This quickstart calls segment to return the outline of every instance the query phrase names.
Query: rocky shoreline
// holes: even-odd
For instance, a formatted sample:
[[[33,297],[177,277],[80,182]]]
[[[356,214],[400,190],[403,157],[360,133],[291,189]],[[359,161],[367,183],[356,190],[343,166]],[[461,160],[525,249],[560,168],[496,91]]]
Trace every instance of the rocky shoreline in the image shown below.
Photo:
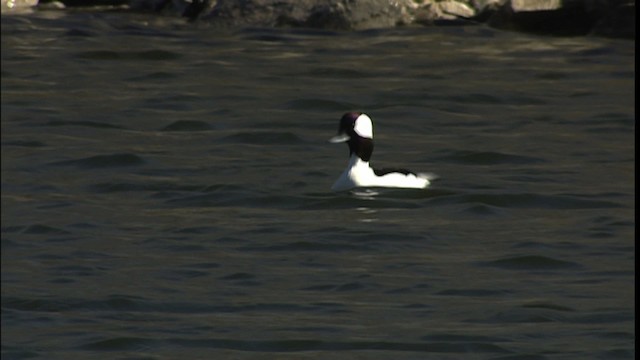
[[[592,35],[635,40],[635,0],[39,0],[1,0],[3,13],[16,9],[22,4],[39,7],[69,8],[83,6],[109,6],[130,11],[145,11],[186,17],[193,21],[205,21],[219,26],[302,27],[337,30],[355,30],[413,25],[429,26],[485,23],[494,28],[553,36],[575,36]]]

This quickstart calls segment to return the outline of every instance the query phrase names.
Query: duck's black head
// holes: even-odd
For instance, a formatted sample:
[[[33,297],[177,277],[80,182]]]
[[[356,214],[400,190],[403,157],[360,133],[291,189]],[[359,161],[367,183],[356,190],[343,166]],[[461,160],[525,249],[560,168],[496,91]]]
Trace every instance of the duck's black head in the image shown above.
[[[373,149],[373,136],[372,121],[366,114],[359,112],[348,112],[343,115],[340,121],[338,132],[338,134],[330,139],[330,142],[336,143],[347,142],[350,152],[350,156],[355,153],[360,159],[368,162],[371,157]]]

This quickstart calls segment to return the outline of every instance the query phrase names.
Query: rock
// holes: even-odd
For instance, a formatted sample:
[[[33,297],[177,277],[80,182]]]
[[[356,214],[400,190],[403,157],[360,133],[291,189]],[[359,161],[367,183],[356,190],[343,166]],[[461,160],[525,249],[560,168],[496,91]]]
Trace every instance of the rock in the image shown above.
[[[408,6],[413,5],[412,0],[284,0],[218,0],[210,13],[202,18],[214,23],[235,26],[288,26],[346,30],[357,29],[393,27],[400,23],[406,23],[411,20],[406,10]]]
[[[9,13],[18,13],[31,12],[32,8],[38,5],[38,0],[1,0],[0,7],[2,14]]]
[[[487,21],[489,25],[500,29],[504,29],[541,34],[559,36],[577,36],[600,32],[613,36],[635,38],[635,1],[631,0],[510,0],[490,15]]]
[[[359,29],[377,27],[391,27],[403,22],[407,23],[411,19],[404,8],[413,4],[412,0],[216,0],[132,0],[131,7],[137,10],[148,10],[164,12],[174,12],[193,19],[198,18],[216,25],[233,27],[238,26],[247,26],[270,27],[287,26],[332,29]]]
[[[604,36],[631,39],[635,39],[635,17],[636,13],[635,6],[635,0],[623,0],[621,1],[609,1],[606,7],[600,10],[603,15],[596,24],[591,34]]]
[[[476,11],[476,15],[473,19],[479,22],[485,22],[496,12],[508,2],[508,0],[471,0],[470,2]]]
[[[441,22],[456,22],[463,20],[471,19],[477,16],[477,10],[466,2],[451,0],[445,0],[443,1],[432,1],[426,2],[415,11],[415,21],[424,24],[435,24]]]
[[[511,0],[510,4],[511,8],[514,12],[544,11],[555,10],[560,9],[563,5],[563,0]]]
[[[129,0],[132,9],[178,14],[193,19],[199,19],[222,26],[245,26],[276,27],[285,26],[348,30],[352,29],[381,28],[410,24],[436,25],[451,24],[485,23],[495,28],[557,36],[575,36],[591,34],[635,39],[635,0]],[[84,3],[118,1],[126,0],[86,0]],[[66,3],[79,2],[83,0],[61,0]]]
[[[525,32],[548,35],[556,35],[569,36],[586,35],[595,24],[595,19],[590,16],[582,6],[564,6],[557,0],[510,0],[489,17],[488,24],[493,27],[500,29]]]
[[[40,0],[40,4],[60,3],[64,5],[64,7],[82,7],[105,6],[120,6],[127,5],[131,0]],[[60,6],[58,5],[51,5],[54,6]]]

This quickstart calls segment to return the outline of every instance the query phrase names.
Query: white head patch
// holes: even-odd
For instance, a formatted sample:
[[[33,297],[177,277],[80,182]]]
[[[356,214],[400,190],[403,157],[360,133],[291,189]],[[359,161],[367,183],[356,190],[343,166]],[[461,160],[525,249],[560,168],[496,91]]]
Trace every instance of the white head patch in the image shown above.
[[[356,120],[354,126],[354,130],[360,137],[372,139],[373,137],[372,120],[365,114],[361,114]]]

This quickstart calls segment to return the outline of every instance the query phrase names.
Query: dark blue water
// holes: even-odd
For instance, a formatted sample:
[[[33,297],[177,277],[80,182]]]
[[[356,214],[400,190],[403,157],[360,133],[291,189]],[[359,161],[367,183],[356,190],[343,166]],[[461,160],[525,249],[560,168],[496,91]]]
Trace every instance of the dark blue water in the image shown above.
[[[635,355],[634,260],[634,213],[635,51],[633,42],[588,37],[564,38],[536,37],[479,27],[411,28],[344,33],[305,30],[219,29],[169,18],[111,13],[42,11],[29,15],[2,17],[2,359],[545,359],[633,359]],[[376,148],[372,161],[377,166],[400,166],[441,176],[428,190],[380,190],[374,193],[333,193],[328,189],[347,163],[347,148],[326,142],[335,134],[340,116],[348,110],[366,111],[374,121]]]

